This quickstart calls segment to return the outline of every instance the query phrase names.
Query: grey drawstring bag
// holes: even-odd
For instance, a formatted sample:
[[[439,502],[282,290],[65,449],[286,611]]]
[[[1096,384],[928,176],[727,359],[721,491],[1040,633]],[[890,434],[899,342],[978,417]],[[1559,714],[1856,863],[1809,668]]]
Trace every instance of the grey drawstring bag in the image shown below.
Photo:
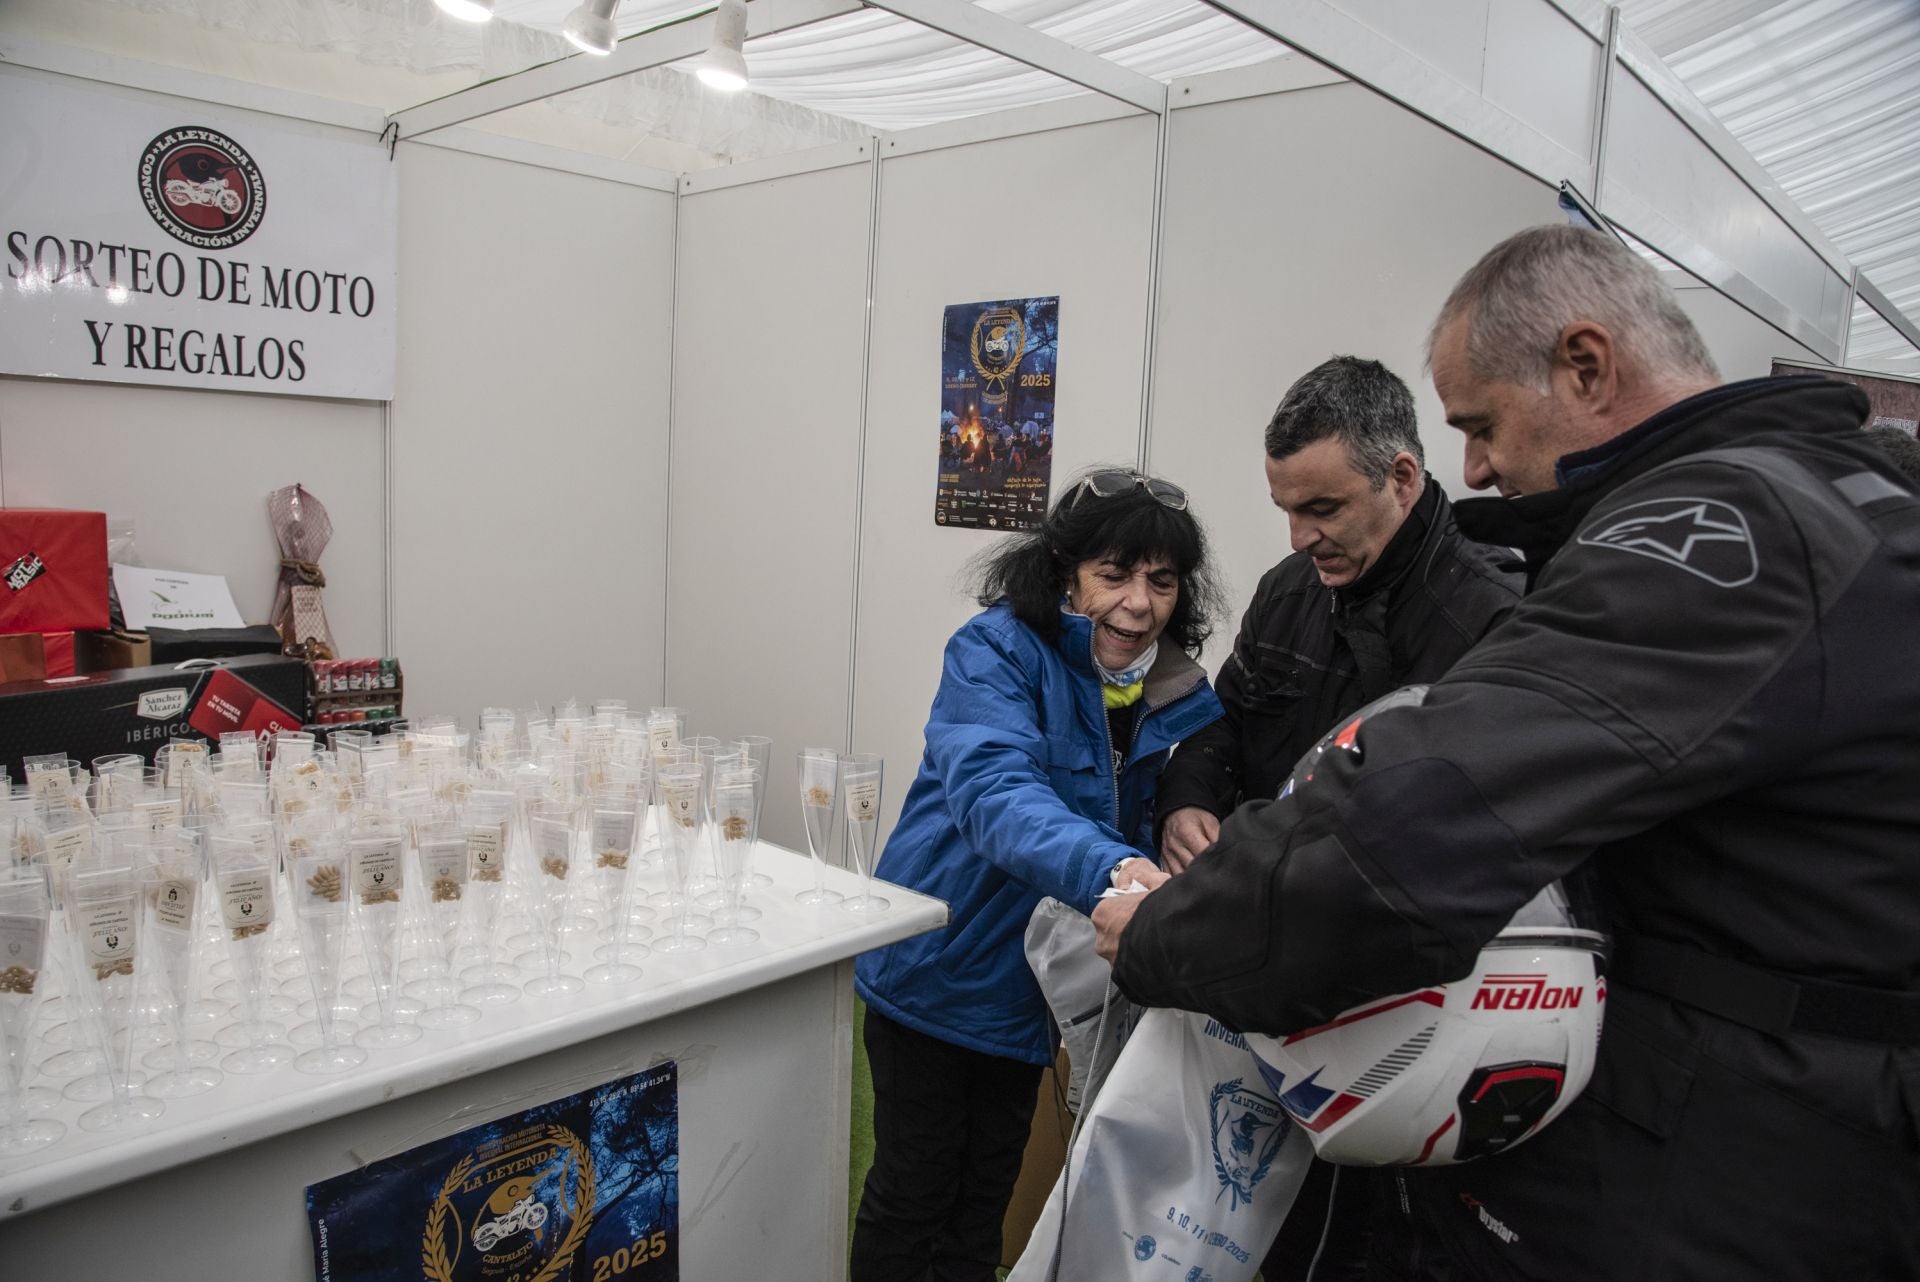
[[[1077,1114],[1096,1095],[1132,1029],[1141,1010],[1121,996],[1111,983],[1110,965],[1094,951],[1095,929],[1087,916],[1050,897],[1041,899],[1030,917],[1025,936],[1025,953],[1058,1029],[1068,1057],[1067,1108]]]

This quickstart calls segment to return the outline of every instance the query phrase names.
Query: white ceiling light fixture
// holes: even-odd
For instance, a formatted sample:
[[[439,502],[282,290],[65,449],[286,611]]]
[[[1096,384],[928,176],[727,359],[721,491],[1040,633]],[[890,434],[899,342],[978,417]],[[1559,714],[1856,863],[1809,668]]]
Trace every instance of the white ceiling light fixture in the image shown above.
[[[714,34],[707,50],[697,65],[696,74],[702,82],[711,88],[725,92],[735,92],[745,88],[749,79],[743,49],[747,26],[746,0],[721,0],[715,14]]]
[[[483,23],[491,20],[494,15],[494,0],[434,0],[440,10],[457,19],[473,23]]]
[[[564,36],[581,51],[600,56],[611,55],[619,38],[612,18],[620,0],[585,0],[566,17],[562,28]]]

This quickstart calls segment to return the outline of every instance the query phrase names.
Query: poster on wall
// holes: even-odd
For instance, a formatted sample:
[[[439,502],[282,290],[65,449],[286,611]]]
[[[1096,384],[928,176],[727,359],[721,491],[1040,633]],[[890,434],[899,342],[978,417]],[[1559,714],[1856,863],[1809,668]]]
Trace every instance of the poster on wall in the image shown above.
[[[944,313],[939,459],[934,520],[941,526],[1000,531],[1037,529],[1047,511],[1055,425],[1059,297],[1051,296],[948,306]]]
[[[341,398],[391,400],[394,382],[397,185],[387,147],[375,137],[178,99],[0,69],[0,190],[6,193],[0,216],[0,373]]]
[[[307,1187],[307,1200],[317,1282],[381,1282],[408,1275],[434,1282],[669,1282],[679,1278],[677,1069],[670,1062],[580,1093],[517,1113]]]

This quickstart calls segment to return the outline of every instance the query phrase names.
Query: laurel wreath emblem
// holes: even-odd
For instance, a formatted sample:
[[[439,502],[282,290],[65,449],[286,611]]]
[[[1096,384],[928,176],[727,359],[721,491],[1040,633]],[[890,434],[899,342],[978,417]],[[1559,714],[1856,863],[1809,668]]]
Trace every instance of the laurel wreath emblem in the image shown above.
[[[569,1269],[572,1258],[585,1240],[593,1222],[597,1181],[590,1153],[584,1143],[568,1128],[549,1124],[545,1129],[545,1138],[565,1148],[579,1174],[572,1224],[553,1257],[529,1282],[554,1282]],[[475,1163],[471,1154],[451,1168],[427,1216],[422,1238],[422,1266],[426,1282],[454,1282],[453,1261],[446,1252],[446,1222],[452,1214],[451,1194],[468,1177]]]
[[[1026,349],[1028,335],[1024,320],[1016,310],[1008,308],[996,308],[982,314],[976,322],[971,338],[971,354],[974,367],[984,381],[982,398],[993,404],[1004,403],[1008,397],[1007,381],[1018,367]],[[1017,334],[1017,341],[1011,359],[1005,362],[1004,367],[990,367],[983,359],[982,331],[994,319],[1004,319]]]

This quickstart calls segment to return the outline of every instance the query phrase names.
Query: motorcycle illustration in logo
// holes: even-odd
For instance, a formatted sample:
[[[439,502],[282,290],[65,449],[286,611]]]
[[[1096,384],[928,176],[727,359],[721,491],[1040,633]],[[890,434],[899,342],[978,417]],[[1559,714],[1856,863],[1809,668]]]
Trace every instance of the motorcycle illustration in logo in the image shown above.
[[[558,1282],[573,1275],[572,1264],[591,1227],[596,1203],[596,1173],[585,1143],[565,1126],[550,1125],[526,1128],[480,1146],[450,1168],[425,1221],[420,1266],[425,1282]]]
[[[521,1232],[533,1233],[537,1241],[545,1235],[540,1232],[548,1218],[547,1207],[534,1196],[534,1180],[521,1178],[508,1181],[497,1188],[487,1200],[484,1208],[495,1218],[476,1221],[471,1235],[474,1246],[482,1252],[488,1251],[508,1237]]]
[[[266,188],[262,174],[251,156],[236,141],[212,129],[182,126],[164,132],[147,145],[140,158],[137,176],[143,203],[157,224],[177,239],[199,248],[229,248],[248,238],[259,226],[266,210]]]

